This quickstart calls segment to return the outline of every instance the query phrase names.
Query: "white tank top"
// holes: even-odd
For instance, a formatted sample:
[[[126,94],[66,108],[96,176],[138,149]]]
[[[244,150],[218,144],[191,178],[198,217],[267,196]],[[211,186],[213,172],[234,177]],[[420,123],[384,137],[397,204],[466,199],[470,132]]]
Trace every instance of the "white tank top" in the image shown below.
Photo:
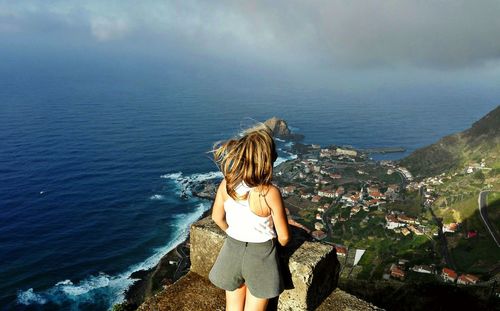
[[[235,201],[233,198],[229,197],[224,203],[224,207],[226,214],[226,220],[228,227],[225,232],[233,238],[241,241],[257,243],[264,242],[276,237],[273,221],[271,215],[263,217],[255,214],[250,208],[248,198],[249,200],[249,194],[246,200]],[[235,190],[239,197],[248,193],[252,189],[242,182]]]

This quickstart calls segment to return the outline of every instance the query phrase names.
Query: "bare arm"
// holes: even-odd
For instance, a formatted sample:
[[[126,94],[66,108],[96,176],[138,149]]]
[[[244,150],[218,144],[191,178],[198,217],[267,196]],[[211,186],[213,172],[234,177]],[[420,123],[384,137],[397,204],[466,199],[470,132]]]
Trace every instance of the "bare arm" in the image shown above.
[[[290,234],[286,212],[284,206],[283,200],[280,192],[278,188],[274,186],[270,186],[269,190],[265,197],[267,203],[271,210],[271,216],[272,214],[274,224],[277,232],[278,238],[279,243],[284,247],[290,240]]]
[[[228,227],[228,225],[226,221],[225,214],[224,206],[225,196],[225,189],[226,185],[225,178],[220,184],[218,188],[216,196],[213,204],[212,211],[212,218],[217,225],[225,232]]]

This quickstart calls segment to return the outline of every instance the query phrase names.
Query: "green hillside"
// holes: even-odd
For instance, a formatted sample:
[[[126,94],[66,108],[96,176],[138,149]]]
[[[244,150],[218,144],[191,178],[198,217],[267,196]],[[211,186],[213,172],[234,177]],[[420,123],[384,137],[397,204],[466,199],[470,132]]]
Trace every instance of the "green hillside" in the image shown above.
[[[414,176],[419,177],[425,177],[438,175],[447,172],[457,172],[464,169],[468,165],[479,163],[484,159],[488,166],[497,170],[500,168],[500,106],[498,106],[478,121],[473,124],[470,128],[462,132],[450,135],[443,138],[436,143],[426,147],[417,150],[407,157],[400,161],[400,165],[407,167]]]

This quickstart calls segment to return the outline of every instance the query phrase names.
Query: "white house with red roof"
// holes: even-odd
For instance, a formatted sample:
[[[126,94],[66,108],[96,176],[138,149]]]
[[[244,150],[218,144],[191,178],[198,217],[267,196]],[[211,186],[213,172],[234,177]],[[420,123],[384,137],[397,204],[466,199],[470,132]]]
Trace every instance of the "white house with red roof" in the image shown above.
[[[348,251],[346,247],[341,245],[335,245],[337,256],[345,256],[343,257],[347,256],[347,253]]]
[[[282,192],[284,195],[288,195],[293,193],[296,189],[296,186],[290,185],[292,186],[287,186],[282,188]]]
[[[390,275],[395,278],[397,278],[401,280],[404,280],[406,276],[406,274],[402,267],[399,266],[395,264],[392,264],[390,268]]]
[[[458,277],[457,284],[468,285],[475,284],[479,282],[479,277],[476,276],[471,274],[463,274]]]
[[[396,216],[389,214],[385,216],[386,222],[386,228],[389,229],[394,229],[405,225],[405,224],[398,221],[396,217]]]
[[[311,202],[315,203],[320,202],[318,201],[322,198],[320,196],[316,195],[315,195],[311,198]]]
[[[458,229],[459,224],[457,223],[451,223],[447,224],[444,224],[443,227],[443,233],[448,232],[453,233],[457,231]]]
[[[442,273],[441,276],[443,277],[444,281],[449,282],[455,282],[457,279],[457,273],[453,270],[445,267],[445,268],[442,269]]]
[[[370,197],[374,198],[375,199],[385,199],[385,195],[384,195],[377,190],[378,191],[371,191],[368,193]]]
[[[316,230],[311,233],[312,237],[318,240],[322,240],[327,237],[327,235],[324,231],[320,230]]]

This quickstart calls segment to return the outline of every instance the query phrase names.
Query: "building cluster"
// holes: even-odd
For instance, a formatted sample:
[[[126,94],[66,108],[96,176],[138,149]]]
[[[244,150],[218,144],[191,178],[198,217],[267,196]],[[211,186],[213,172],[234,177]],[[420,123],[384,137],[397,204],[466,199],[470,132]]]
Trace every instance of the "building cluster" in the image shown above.
[[[335,199],[334,204],[325,204],[318,207],[317,208],[316,220],[324,220],[324,215],[333,205],[337,205],[342,209],[349,209],[349,216],[343,216],[345,213],[334,213],[330,219],[330,222],[333,226],[339,222],[345,222],[362,210],[368,212],[372,209],[381,209],[382,204],[386,204],[386,200],[388,196],[397,196],[399,192],[399,186],[394,184],[388,186],[386,192],[381,192],[378,186],[370,185],[361,188],[359,191],[355,190],[346,192],[343,186],[340,186],[335,189],[329,190],[319,190],[316,195],[312,196],[311,202],[318,202],[322,197]],[[369,220],[365,217],[364,221]]]
[[[355,150],[334,147],[321,149],[316,147],[310,148],[310,152],[302,155],[295,161],[290,162],[286,168],[276,173],[290,184],[282,188],[282,193],[285,197],[296,196],[309,201],[318,210],[315,216],[314,231],[310,232],[313,237],[320,240],[326,238],[325,228],[327,219],[331,225],[345,221],[363,210],[367,212],[373,209],[382,210],[385,203],[398,199],[401,190],[399,184],[391,184],[387,185],[381,182],[374,182],[368,181],[358,189],[346,188],[342,185],[345,178],[350,178],[343,175],[343,171],[346,167],[346,162],[354,162],[362,156]],[[342,209],[349,209],[349,216],[339,211],[331,217],[324,216],[333,206],[338,206]],[[367,174],[360,165],[356,170],[357,174],[362,175]],[[414,228],[417,233],[419,228]],[[394,169],[402,169],[395,166]]]
[[[473,163],[465,167],[464,172],[464,173],[469,174],[471,174],[484,169],[488,169],[486,166],[485,159],[482,159],[480,163]]]
[[[476,276],[472,274],[461,274],[459,277],[457,272],[452,269],[446,267],[442,269],[441,276],[444,281],[447,282],[455,283],[463,285],[470,285],[478,283],[480,279]]]
[[[413,180],[413,176],[410,171],[406,168],[405,167],[396,165],[393,161],[387,160],[382,160],[384,161],[380,161],[380,164],[385,167],[387,167],[387,174],[392,174],[395,172],[402,174],[407,181],[411,181]]]
[[[348,221],[362,210],[368,212],[376,210],[385,217],[385,228],[406,236],[412,234],[417,236],[424,235],[430,236],[431,229],[425,219],[417,218],[395,210],[388,211],[384,206],[389,202],[401,200],[401,190],[418,191],[422,199],[422,204],[427,207],[432,206],[438,197],[437,188],[451,177],[444,174],[427,178],[421,181],[414,181],[412,175],[409,170],[390,161],[380,161],[381,165],[387,168],[387,174],[398,173],[401,177],[401,184],[388,184],[375,178],[375,182],[362,175],[370,175],[370,167],[360,161],[365,157],[354,150],[334,147],[324,148],[317,145],[304,148],[305,152],[297,159],[283,164],[277,172],[285,184],[281,189],[284,197],[290,197],[291,203],[301,197],[301,203],[308,207],[306,217],[314,218],[304,220],[310,225],[306,227],[289,217],[289,223],[302,228],[317,240],[326,240],[328,230],[332,230],[336,224]],[[436,270],[435,265],[417,265],[409,266],[409,260],[402,259],[391,265],[384,277],[405,280],[408,273],[416,273],[440,275],[445,281],[454,282],[458,284],[474,284],[479,281],[478,277],[470,274],[459,275],[449,268],[443,268],[440,274]],[[454,233],[460,228],[460,223],[448,223],[443,225],[443,232]],[[342,245],[335,245],[338,256],[348,256],[348,249]],[[367,214],[360,222],[361,227],[367,223],[373,214]],[[474,238],[478,233],[472,231],[467,234],[467,238]],[[310,214],[310,208],[314,208],[314,212]],[[403,184],[406,188],[401,189]]]
[[[358,156],[358,152],[355,150],[336,147],[338,148],[324,148],[320,150],[320,154],[318,155],[322,158],[331,157],[338,157],[342,159],[346,159],[350,157],[351,159],[348,160],[352,161],[356,159],[354,158]]]
[[[409,268],[408,267],[409,260],[401,259],[396,263],[391,264],[389,268],[388,273],[384,275],[384,279],[392,278],[404,281],[408,276],[409,270],[415,273],[419,273],[433,275],[437,275],[437,271],[434,265],[415,265]],[[455,283],[462,285],[469,285],[476,284],[480,281],[479,277],[472,274],[464,274],[458,275],[458,273],[452,269],[445,267],[441,271],[440,276],[444,282],[448,282]]]
[[[416,235],[423,235],[426,231],[426,227],[422,225],[418,219],[404,214],[405,213],[395,211],[391,211],[391,213],[385,215],[386,223],[386,229],[392,230],[396,233],[400,233],[405,236],[411,234],[409,233],[413,233]]]
[[[443,178],[434,177],[430,177],[419,182],[413,181],[406,185],[406,190],[411,192],[416,191],[420,191],[423,198],[423,202],[422,204],[426,207],[430,207],[436,200],[438,196],[437,192],[434,188],[435,185],[443,182]]]

